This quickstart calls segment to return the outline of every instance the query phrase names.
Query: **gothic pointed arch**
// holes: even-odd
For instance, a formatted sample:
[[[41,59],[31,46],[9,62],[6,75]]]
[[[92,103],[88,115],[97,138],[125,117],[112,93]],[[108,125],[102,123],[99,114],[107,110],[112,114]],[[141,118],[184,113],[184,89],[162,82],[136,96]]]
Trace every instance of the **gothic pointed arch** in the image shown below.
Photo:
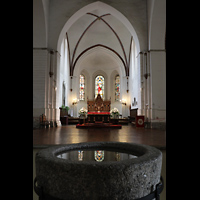
[[[138,52],[140,52],[140,45],[138,37],[134,28],[127,18],[120,12],[111,6],[109,6],[109,5],[99,1],[92,3],[85,6],[72,15],[69,19],[65,24],[62,29],[59,35],[57,45],[57,49],[59,52],[62,41],[62,40],[65,36],[66,33],[73,24],[81,17],[87,13],[95,10],[100,8],[111,14],[124,24],[127,29],[129,30],[135,41],[135,42]]]
[[[73,15],[69,19],[65,24],[59,36],[57,46],[58,52],[60,47],[63,37],[67,37],[69,53],[69,63],[68,65],[70,73],[70,76],[73,76],[75,67],[78,59],[87,51],[98,46],[108,49],[117,55],[123,64],[125,70],[126,76],[129,76],[129,72],[130,64],[129,60],[130,50],[129,46],[133,38],[134,39],[138,53],[140,49],[139,41],[136,33],[133,27],[127,18],[121,13],[117,10],[107,4],[98,1],[93,3],[92,3],[85,6],[79,10]],[[94,25],[97,26],[101,21],[108,29],[111,38],[106,42],[99,41],[93,38],[90,38],[90,35],[87,35],[89,31],[94,32],[94,30],[91,30]],[[89,24],[82,29],[78,31],[79,37],[74,40],[74,35],[70,37],[69,30],[71,30],[75,23],[81,19]],[[125,31],[126,29],[129,32],[130,36],[122,39],[121,31]],[[117,31],[116,28],[116,24],[118,24],[121,23],[123,27]],[[98,14],[100,15],[95,14],[95,10],[99,10],[103,10],[103,14]],[[108,34],[104,36],[101,36],[101,40],[105,40],[105,38],[108,38]],[[114,19],[115,27],[111,22],[108,17],[112,17],[112,23]],[[98,31],[97,35],[102,32],[103,28]],[[84,41],[83,38],[88,38],[87,41]],[[95,41],[93,42],[90,46],[90,41]],[[72,37],[74,41],[72,43],[71,41]],[[110,44],[112,40],[115,43]],[[86,17],[90,16],[91,18]],[[115,22],[118,21],[118,23]],[[118,45],[118,47],[115,46]]]

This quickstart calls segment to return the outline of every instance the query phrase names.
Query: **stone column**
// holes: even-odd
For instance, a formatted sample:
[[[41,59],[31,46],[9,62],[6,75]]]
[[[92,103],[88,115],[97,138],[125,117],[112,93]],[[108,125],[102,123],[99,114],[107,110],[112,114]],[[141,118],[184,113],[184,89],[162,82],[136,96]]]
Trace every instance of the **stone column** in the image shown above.
[[[143,70],[143,75],[144,79],[143,77],[144,83],[143,82],[144,86],[144,110],[145,120],[146,122],[147,113],[148,97],[148,92],[147,77],[148,79],[147,72],[147,53],[145,52],[143,52],[143,66],[144,72]]]
[[[45,48],[34,48],[33,51],[33,128],[39,128],[40,124],[39,119],[40,115],[45,114],[47,117],[46,103],[47,81],[46,76],[47,78],[48,68],[48,50]]]
[[[60,98],[62,98],[60,94],[61,94],[61,92],[62,88],[59,87],[60,77],[60,54],[57,50],[55,53],[55,76],[53,88],[53,92],[54,96],[53,100],[54,100],[53,106],[54,112],[54,122],[56,126],[61,126],[60,117],[60,111],[59,106]]]
[[[165,50],[151,50],[149,51],[150,57],[150,67],[151,87],[150,89],[151,91],[150,114],[151,116],[151,124],[152,128],[158,128],[165,129],[166,111],[166,54]]]
[[[144,57],[142,52],[139,53],[140,65],[140,79],[141,85],[140,89],[141,93],[141,113],[139,114],[144,115],[144,102],[145,104],[144,99],[144,86],[145,88],[144,82],[144,78],[143,74],[144,74],[143,57]]]
[[[47,115],[49,122],[50,120],[50,125],[51,127],[56,126],[60,126],[60,117],[59,102],[59,98],[62,98],[58,95],[60,94],[60,89],[58,86],[60,73],[59,75],[59,65],[60,55],[57,51],[53,50],[50,50],[49,53],[49,64],[47,78],[47,95],[46,93],[47,101],[46,99],[47,105]]]

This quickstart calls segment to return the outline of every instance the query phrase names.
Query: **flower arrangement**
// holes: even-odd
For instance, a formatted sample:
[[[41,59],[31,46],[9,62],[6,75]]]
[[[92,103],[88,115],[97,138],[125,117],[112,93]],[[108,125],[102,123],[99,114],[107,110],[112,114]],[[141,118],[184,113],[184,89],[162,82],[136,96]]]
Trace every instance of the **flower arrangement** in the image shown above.
[[[86,118],[87,112],[88,112],[86,108],[82,107],[79,111],[79,115],[81,116],[85,116]]]
[[[118,118],[119,116],[119,110],[116,108],[110,110],[110,115],[114,118]]]
[[[112,109],[111,108],[110,114],[119,114],[119,110],[116,108]]]

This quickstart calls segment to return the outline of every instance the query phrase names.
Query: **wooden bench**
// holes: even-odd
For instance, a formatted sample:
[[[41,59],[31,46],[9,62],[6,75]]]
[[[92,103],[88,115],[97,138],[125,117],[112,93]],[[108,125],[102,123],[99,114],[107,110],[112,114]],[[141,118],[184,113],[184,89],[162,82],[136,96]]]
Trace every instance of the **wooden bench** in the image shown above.
[[[39,117],[40,121],[39,119],[40,123],[40,128],[49,128],[50,126],[50,122],[46,120],[46,116],[44,114],[40,115],[40,119]]]
[[[79,122],[79,117],[68,117],[68,122],[69,126],[71,124],[78,124]]]
[[[128,125],[129,121],[129,119],[127,118],[119,118],[119,122],[118,120],[119,124]]]

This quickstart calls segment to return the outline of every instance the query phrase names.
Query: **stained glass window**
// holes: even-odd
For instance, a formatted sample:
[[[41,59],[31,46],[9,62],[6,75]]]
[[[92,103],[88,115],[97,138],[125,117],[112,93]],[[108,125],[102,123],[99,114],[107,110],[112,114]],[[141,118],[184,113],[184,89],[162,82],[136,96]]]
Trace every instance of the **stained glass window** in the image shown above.
[[[100,94],[102,99],[104,99],[104,77],[102,76],[97,76],[95,80],[95,99],[97,95]]]
[[[118,75],[116,75],[115,80],[115,100],[118,101],[120,100],[120,76]]]
[[[80,91],[79,95],[80,93],[79,98],[81,100],[85,100],[85,77],[82,75],[80,75]]]

